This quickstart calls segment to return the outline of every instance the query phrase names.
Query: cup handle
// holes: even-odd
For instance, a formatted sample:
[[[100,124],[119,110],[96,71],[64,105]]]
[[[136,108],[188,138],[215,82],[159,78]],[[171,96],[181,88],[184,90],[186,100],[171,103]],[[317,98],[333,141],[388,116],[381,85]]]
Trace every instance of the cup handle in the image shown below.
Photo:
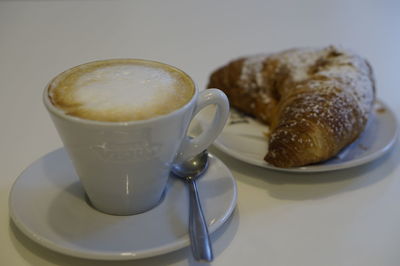
[[[181,145],[176,161],[184,161],[200,153],[209,147],[218,136],[221,132],[225,125],[228,118],[229,112],[229,102],[227,97],[221,90],[217,89],[206,89],[200,93],[196,103],[196,106],[192,114],[192,118],[205,107],[214,103],[217,107],[212,123],[206,128],[197,136],[193,138],[186,136]]]

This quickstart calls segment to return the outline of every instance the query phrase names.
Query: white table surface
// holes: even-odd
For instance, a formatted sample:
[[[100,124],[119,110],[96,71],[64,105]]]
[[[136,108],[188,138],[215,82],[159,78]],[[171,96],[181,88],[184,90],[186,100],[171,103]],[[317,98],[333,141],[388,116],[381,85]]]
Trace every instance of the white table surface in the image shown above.
[[[400,2],[395,0],[335,1],[304,0],[234,1],[93,1],[0,1],[0,120],[1,124],[0,151],[1,170],[0,185],[0,265],[196,265],[188,248],[165,255],[144,260],[121,262],[108,262],[84,260],[65,256],[45,249],[28,239],[13,226],[8,216],[8,195],[12,184],[23,169],[36,159],[61,146],[61,142],[41,101],[41,93],[47,82],[56,74],[72,66],[95,59],[128,57],[152,59],[168,63],[183,69],[192,76],[200,88],[204,87],[211,71],[230,60],[242,55],[275,51],[293,47],[341,44],[358,52],[368,58],[374,67],[378,84],[378,97],[390,106],[396,114],[400,114]],[[382,266],[400,266],[400,151],[397,143],[391,153],[372,163],[351,169],[323,174],[285,174],[248,165],[212,149],[231,170],[238,183],[238,206],[231,220],[213,236],[216,257],[212,265],[335,266],[343,265]]]

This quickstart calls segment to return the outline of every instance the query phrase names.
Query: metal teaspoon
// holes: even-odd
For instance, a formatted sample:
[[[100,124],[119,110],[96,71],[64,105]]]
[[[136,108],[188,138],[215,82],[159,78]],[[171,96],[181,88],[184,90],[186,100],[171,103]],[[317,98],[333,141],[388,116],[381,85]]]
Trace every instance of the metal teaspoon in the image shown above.
[[[204,174],[208,167],[208,152],[206,150],[196,156],[184,162],[174,164],[172,168],[174,175],[185,181],[189,185],[190,197],[189,222],[189,234],[190,236],[193,255],[196,260],[205,261],[209,262],[213,260],[213,255],[211,243],[199,197],[196,182],[197,179]]]

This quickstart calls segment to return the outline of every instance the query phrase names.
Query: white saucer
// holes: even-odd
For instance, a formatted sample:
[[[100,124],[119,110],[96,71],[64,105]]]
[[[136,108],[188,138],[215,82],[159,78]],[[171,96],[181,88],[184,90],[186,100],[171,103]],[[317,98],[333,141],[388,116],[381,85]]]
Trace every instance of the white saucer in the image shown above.
[[[18,178],[15,182],[10,193],[9,203],[10,215],[13,221],[20,230],[33,240],[46,247],[58,252],[82,258],[112,260],[119,260],[136,259],[154,256],[174,251],[189,245],[188,226],[188,192],[185,184],[175,178],[170,179],[163,201],[156,207],[146,213],[130,216],[112,216],[97,211],[87,204],[84,192],[75,174],[66,153],[63,149],[59,149],[41,158],[29,166]],[[232,213],[236,205],[237,193],[236,183],[228,168],[215,156],[210,155],[210,168],[198,182],[199,192],[210,233],[215,231],[224,224]]]
[[[378,158],[387,152],[393,145],[397,138],[398,125],[394,114],[387,105],[378,100],[375,105],[371,118],[364,132],[357,140],[342,151],[333,159],[321,163],[303,167],[289,168],[279,168],[267,163],[263,159],[268,150],[268,140],[264,133],[270,129],[265,125],[252,118],[234,110],[231,110],[231,115],[223,131],[214,143],[217,148],[237,159],[258,166],[275,170],[291,172],[322,172],[343,169],[358,166],[369,162]],[[212,115],[213,110],[211,108],[200,114],[198,120],[198,125],[192,127],[194,131],[200,131],[209,123],[209,119]]]

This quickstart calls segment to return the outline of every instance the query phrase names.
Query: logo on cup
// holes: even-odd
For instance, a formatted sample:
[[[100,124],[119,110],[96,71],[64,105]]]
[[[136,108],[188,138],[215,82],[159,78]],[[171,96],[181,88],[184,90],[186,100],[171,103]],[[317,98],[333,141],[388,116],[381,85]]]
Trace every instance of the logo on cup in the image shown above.
[[[144,161],[152,159],[159,155],[161,145],[151,145],[147,142],[133,142],[129,143],[103,143],[90,148],[104,161],[121,163],[137,161]]]
[[[121,130],[122,131],[103,131],[97,132],[97,144],[92,145],[90,149],[96,153],[98,157],[104,161],[118,163],[137,162],[141,162],[153,159],[159,156],[161,147],[161,144],[151,142],[150,133],[148,129],[135,132],[135,134]]]

